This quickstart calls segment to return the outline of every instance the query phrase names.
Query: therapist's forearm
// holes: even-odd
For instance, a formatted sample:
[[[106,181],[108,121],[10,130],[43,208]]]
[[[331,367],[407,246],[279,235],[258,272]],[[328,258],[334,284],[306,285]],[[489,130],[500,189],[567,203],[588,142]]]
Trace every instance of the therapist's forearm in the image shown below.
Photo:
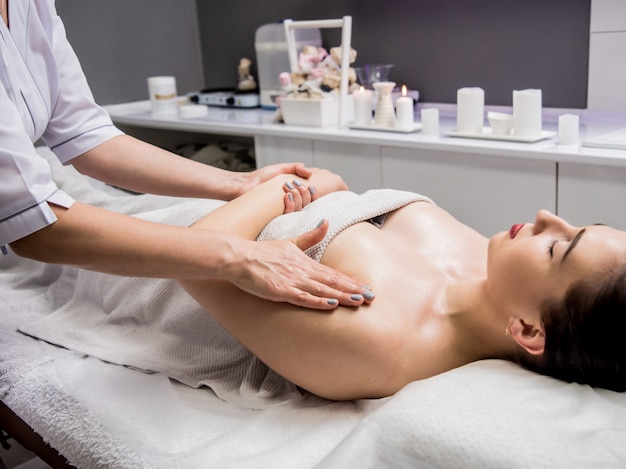
[[[243,174],[224,170],[181,157],[170,152],[127,135],[122,135],[109,140],[73,160],[72,164],[82,173],[116,186],[139,192],[184,197],[211,198],[222,200],[230,200],[238,195],[237,190],[242,182]]]
[[[19,255],[48,263],[67,264],[91,270],[126,276],[176,278],[224,278],[227,266],[232,263],[239,244],[249,242],[232,235],[191,228],[170,226],[154,223],[75,202],[69,209],[52,206],[58,220],[47,227],[11,244],[11,248]]]

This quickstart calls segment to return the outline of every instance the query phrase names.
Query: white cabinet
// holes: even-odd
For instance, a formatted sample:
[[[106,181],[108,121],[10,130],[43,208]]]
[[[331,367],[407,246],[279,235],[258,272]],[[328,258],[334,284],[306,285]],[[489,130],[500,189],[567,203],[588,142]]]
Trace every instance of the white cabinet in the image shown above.
[[[348,185],[352,191],[360,193],[369,189],[381,188],[380,147],[373,145],[337,142],[330,142],[322,140],[312,140],[300,138],[263,136],[256,136],[255,141],[255,150],[258,167],[271,164],[295,161],[302,161],[305,165],[327,169],[341,176]]]
[[[558,214],[576,226],[597,223],[603,223],[619,229],[626,230],[626,212],[623,205],[626,200],[626,168],[608,167],[599,165],[560,163],[559,168],[558,203]]]
[[[488,237],[500,231],[507,230],[515,223],[534,221],[537,210],[544,208],[556,211],[556,163],[547,161],[509,159],[496,156],[486,156],[443,151],[439,152],[383,148],[382,155],[383,186],[421,193],[428,196],[458,219]]]
[[[360,193],[370,189],[382,188],[380,147],[373,145],[319,141],[314,141],[314,165],[321,168],[325,168],[342,176],[352,191]]]
[[[356,192],[383,187],[417,192],[428,196],[458,219],[487,236],[509,228],[514,223],[533,221],[538,210],[544,208],[556,213],[556,163],[549,161],[515,159],[458,152],[397,148],[374,145],[276,137],[257,137],[255,141],[258,165],[292,161],[301,161],[309,165],[328,169],[342,176],[351,189]]]
[[[307,166],[314,166],[312,146],[312,141],[308,139],[270,136],[254,136],[255,148],[255,154],[257,167],[267,166],[273,164],[287,162],[301,162]]]

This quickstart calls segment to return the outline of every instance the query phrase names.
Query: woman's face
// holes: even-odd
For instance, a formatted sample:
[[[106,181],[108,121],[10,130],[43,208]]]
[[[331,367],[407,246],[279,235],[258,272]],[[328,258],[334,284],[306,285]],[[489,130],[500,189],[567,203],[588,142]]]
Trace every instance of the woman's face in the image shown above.
[[[531,311],[537,311],[547,299],[562,299],[569,285],[606,266],[613,266],[626,261],[626,232],[601,225],[575,227],[546,210],[542,210],[537,213],[535,223],[515,225],[507,232],[500,233],[491,238],[488,249],[487,277],[490,294],[501,306],[505,305],[508,314],[522,315]]]

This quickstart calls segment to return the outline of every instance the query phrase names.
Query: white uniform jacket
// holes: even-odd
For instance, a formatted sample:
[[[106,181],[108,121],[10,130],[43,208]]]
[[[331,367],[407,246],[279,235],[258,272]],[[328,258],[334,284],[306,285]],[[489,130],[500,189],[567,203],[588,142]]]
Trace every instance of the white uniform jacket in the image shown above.
[[[41,139],[56,155],[65,164],[75,157],[121,133],[112,123],[106,111],[96,105],[75,53],[67,41],[63,24],[57,14],[53,0],[12,0],[9,5],[9,28],[0,20],[0,247],[53,223],[56,218],[46,202],[68,207],[75,201],[59,189],[52,180],[48,163],[35,152],[34,143]]]

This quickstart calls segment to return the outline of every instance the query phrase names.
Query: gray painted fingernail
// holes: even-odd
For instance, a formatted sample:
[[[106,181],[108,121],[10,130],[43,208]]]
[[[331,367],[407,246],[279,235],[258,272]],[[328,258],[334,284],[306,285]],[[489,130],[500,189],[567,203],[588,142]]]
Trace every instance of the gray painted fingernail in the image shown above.
[[[318,228],[322,226],[324,224],[325,220],[326,219],[322,219],[317,225],[316,228]]]
[[[294,199],[292,194],[290,193],[288,193],[288,197],[290,201],[293,201]]]
[[[335,305],[338,304],[338,300],[336,299],[328,299],[327,302],[327,304],[331,305]]]
[[[314,186],[309,186],[309,191],[311,195],[314,195],[316,192],[316,190]]]
[[[371,291],[369,290],[367,290],[363,292],[363,297],[367,300],[371,300],[375,298],[375,294]]]
[[[351,296],[350,294],[350,299],[354,301],[359,301],[363,299],[363,295],[359,294],[352,294]]]
[[[287,189],[293,190],[294,188],[294,187],[290,182],[286,182],[286,184],[285,185],[289,188]]]
[[[302,184],[299,180],[295,179],[294,181],[293,179],[293,183],[295,184],[295,186],[301,187],[302,185]]]

